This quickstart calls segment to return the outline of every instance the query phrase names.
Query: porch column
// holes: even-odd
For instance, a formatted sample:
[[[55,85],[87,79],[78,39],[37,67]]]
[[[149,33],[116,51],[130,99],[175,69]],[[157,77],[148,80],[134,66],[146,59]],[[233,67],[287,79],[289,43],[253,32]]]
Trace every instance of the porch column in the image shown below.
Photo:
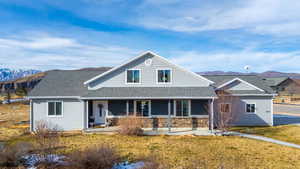
[[[211,131],[212,132],[213,132],[214,126],[214,107],[213,109],[214,105],[214,100],[213,98],[210,102],[210,119],[209,117],[210,121],[210,124],[209,128]]]
[[[85,102],[84,100],[85,108],[85,112],[84,110],[85,114],[84,116],[86,117],[84,117],[86,120],[85,119],[86,123],[84,127],[86,129],[90,128],[89,127],[89,102],[87,99]]]

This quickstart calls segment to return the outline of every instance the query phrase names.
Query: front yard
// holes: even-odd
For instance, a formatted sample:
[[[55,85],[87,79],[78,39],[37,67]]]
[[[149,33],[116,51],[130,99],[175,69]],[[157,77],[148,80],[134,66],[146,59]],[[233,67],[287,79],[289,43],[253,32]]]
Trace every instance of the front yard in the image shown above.
[[[289,168],[297,168],[300,164],[300,150],[270,143],[238,137],[228,136],[150,136],[128,136],[118,135],[90,134],[83,134],[79,132],[64,134],[60,137],[60,148],[55,151],[60,154],[67,154],[79,149],[98,144],[108,144],[116,148],[124,161],[138,161],[144,157],[153,156],[161,163],[164,163],[168,168],[181,169],[193,169],[197,167],[204,168],[218,168],[223,167],[224,169],[231,168],[270,168],[274,169]],[[33,136],[27,132],[28,126],[15,123],[29,119],[24,113],[26,110],[26,106],[18,105],[11,105],[11,107],[15,106],[19,106],[24,111],[17,111],[15,107],[13,111],[15,118],[5,113],[5,117],[9,117],[4,125],[0,126],[0,142],[3,141],[8,145],[13,145],[19,142],[34,142]],[[243,132],[247,132],[251,131],[252,133],[300,144],[299,126],[279,126],[281,127],[259,128],[236,128],[234,129]],[[7,110],[4,112],[9,112],[9,107],[6,105],[0,105],[0,110]]]
[[[281,125],[283,126],[264,127],[235,127],[230,130],[242,132],[243,133],[259,135],[276,139],[292,143],[299,144],[300,146],[300,126],[296,125]]]

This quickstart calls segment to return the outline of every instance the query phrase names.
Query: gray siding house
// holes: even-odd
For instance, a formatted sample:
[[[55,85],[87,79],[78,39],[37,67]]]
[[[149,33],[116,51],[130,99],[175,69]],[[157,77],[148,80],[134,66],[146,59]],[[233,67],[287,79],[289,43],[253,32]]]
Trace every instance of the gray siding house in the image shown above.
[[[146,52],[120,65],[108,70],[77,70],[51,71],[47,73],[45,77],[30,93],[28,97],[31,101],[30,122],[32,132],[36,127],[38,121],[46,121],[58,126],[63,130],[85,130],[93,127],[97,125],[110,126],[118,125],[118,122],[126,117],[133,115],[138,117],[143,123],[145,128],[166,128],[170,125],[175,128],[213,128],[217,119],[213,118],[220,112],[229,112],[233,111],[240,116],[234,122],[235,125],[249,126],[269,126],[273,125],[273,118],[272,101],[274,94],[273,90],[265,84],[261,78],[256,76],[223,76],[215,75],[203,76],[187,70],[152,52]],[[221,99],[217,91],[226,91],[226,95],[222,95],[226,99]]]

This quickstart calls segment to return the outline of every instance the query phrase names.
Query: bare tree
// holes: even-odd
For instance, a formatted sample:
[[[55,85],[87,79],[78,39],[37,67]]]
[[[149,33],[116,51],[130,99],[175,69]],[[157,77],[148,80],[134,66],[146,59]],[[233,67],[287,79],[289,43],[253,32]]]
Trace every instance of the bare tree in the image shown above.
[[[229,131],[228,130],[228,128],[232,126],[233,124],[237,119],[240,112],[239,113],[239,108],[238,106],[240,101],[238,97],[230,95],[231,94],[223,90],[219,90],[218,92],[217,90],[218,99],[216,100],[217,110],[215,114],[214,115],[214,123],[217,128],[223,132]]]
[[[35,140],[37,144],[39,151],[40,151],[40,155],[45,156],[49,154],[53,154],[54,150],[58,147],[60,139],[60,135],[59,131],[58,126],[57,126],[45,121],[38,121],[35,130]]]

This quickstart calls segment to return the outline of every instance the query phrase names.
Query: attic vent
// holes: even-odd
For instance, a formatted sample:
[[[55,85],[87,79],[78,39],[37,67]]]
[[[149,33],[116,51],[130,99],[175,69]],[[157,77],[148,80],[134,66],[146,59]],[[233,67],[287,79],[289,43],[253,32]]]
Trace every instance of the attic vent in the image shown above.
[[[146,66],[150,66],[152,63],[152,59],[147,59],[146,61],[145,59],[145,64]]]

